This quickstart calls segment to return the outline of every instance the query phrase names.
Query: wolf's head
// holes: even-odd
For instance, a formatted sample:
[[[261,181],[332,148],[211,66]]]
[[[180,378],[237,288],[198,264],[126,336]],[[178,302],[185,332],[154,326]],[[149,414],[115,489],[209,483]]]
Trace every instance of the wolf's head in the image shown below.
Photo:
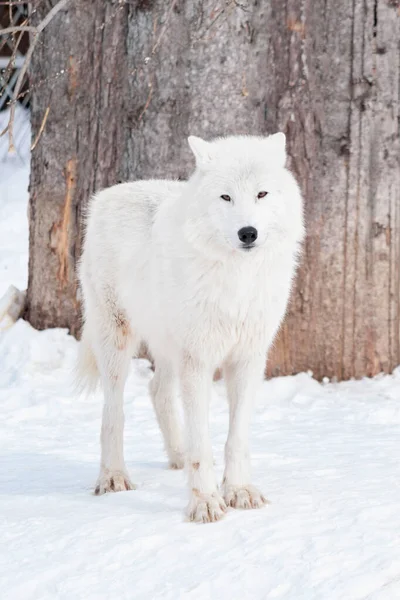
[[[304,231],[302,201],[300,191],[294,178],[286,168],[285,136],[282,132],[268,137],[238,136],[219,138],[211,142],[207,142],[197,137],[192,136],[187,139],[196,159],[196,170],[189,181],[187,215],[188,234],[195,245],[205,247],[210,251],[251,253],[266,247],[271,248],[275,244],[289,243],[295,247],[302,239]]]

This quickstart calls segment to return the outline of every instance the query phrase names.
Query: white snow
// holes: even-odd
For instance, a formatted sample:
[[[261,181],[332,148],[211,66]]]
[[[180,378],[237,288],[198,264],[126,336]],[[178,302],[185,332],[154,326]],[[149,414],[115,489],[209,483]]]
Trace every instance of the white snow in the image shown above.
[[[222,522],[196,526],[183,520],[186,492],[184,473],[167,470],[162,443],[146,388],[153,375],[146,360],[133,361],[126,393],[126,458],[137,490],[97,498],[91,492],[98,471],[101,394],[86,399],[74,397],[69,381],[78,343],[63,330],[35,331],[22,320],[0,336],[0,598],[18,600],[93,600],[113,598],[141,600],[275,599],[290,600],[395,600],[400,599],[400,367],[392,375],[356,382],[319,384],[308,374],[266,381],[259,395],[251,432],[254,479],[272,503],[260,511],[229,511]],[[11,284],[25,287],[27,254],[26,203],[27,168],[22,172],[4,169],[4,161],[0,163],[0,293]],[[215,385],[211,412],[212,434],[218,478],[222,478],[224,442],[227,430],[227,405],[222,381]]]
[[[15,141],[16,151],[13,155],[8,153],[8,138],[7,134],[0,138],[0,298],[2,297],[11,283],[23,291],[27,285],[28,264],[27,260],[28,252],[28,217],[27,213],[28,201],[27,191],[29,180],[29,169],[30,127],[28,111],[17,105],[15,115]],[[9,110],[0,112],[0,133],[6,127],[9,117]]]

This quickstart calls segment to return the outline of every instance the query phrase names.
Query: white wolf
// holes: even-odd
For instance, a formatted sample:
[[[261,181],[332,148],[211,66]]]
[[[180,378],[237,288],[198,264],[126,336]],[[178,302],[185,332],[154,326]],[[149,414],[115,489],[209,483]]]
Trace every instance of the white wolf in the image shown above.
[[[251,484],[248,433],[253,399],[264,374],[266,356],[285,312],[304,230],[302,198],[294,178],[286,168],[285,135],[280,133],[268,137],[239,136],[222,138],[209,142],[191,136],[188,141],[196,159],[196,169],[188,182],[159,181],[153,180],[121,184],[99,192],[90,203],[80,275],[84,301],[84,324],[79,367],[81,376],[88,385],[100,378],[104,391],[104,403],[101,434],[101,466],[96,488],[97,494],[134,488],[123,459],[123,392],[131,358],[144,340],[155,360],[155,374],[150,385],[151,395],[172,469],[187,467],[189,483],[188,515],[191,520],[205,522],[221,519],[228,506],[253,509],[267,502],[261,492]],[[209,435],[208,412],[213,373],[222,365],[229,398],[229,431],[225,449],[225,470],[221,488],[217,487]],[[186,436],[182,434],[176,396],[179,388],[183,402]]]

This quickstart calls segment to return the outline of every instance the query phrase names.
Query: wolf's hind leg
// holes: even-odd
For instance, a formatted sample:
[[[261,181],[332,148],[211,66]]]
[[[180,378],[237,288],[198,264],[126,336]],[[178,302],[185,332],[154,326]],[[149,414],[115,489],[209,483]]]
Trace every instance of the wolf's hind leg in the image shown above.
[[[108,492],[115,492],[134,489],[125,465],[123,447],[124,422],[123,399],[124,389],[131,359],[138,343],[123,312],[118,310],[113,310],[105,315],[100,319],[96,319],[96,327],[91,329],[93,339],[92,344],[97,363],[104,392],[104,400],[101,431],[101,459],[100,472],[95,489],[95,494],[99,495]]]

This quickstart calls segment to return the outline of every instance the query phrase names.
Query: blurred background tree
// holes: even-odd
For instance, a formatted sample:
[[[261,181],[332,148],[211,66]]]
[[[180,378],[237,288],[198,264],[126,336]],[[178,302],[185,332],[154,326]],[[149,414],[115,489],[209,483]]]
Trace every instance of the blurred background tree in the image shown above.
[[[185,139],[190,133],[208,138],[226,134],[267,134],[282,130],[288,135],[289,166],[297,176],[306,199],[307,239],[289,313],[267,367],[271,374],[286,374],[312,369],[316,377],[350,378],[390,371],[400,363],[400,150],[399,141],[400,53],[400,0],[250,0],[241,2],[232,0],[71,0],[41,33],[30,63],[31,111],[33,140],[38,140],[32,153],[30,193],[30,255],[27,318],[36,328],[68,327],[74,335],[80,334],[79,297],[75,276],[82,240],[82,216],[92,192],[121,181],[153,177],[187,177],[194,165]],[[32,25],[42,22],[55,2],[37,2],[31,18]]]

